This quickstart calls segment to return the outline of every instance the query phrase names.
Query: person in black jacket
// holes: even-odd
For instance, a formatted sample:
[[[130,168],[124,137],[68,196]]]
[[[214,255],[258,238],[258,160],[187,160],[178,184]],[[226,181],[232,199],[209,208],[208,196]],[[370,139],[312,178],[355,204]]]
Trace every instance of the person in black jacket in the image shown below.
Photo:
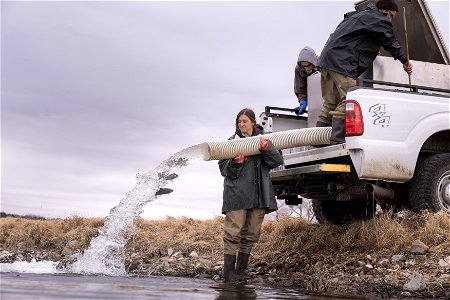
[[[282,155],[268,139],[260,136],[259,141],[259,154],[246,157],[240,154],[232,159],[225,159],[218,162],[221,174],[224,178],[223,203],[222,213],[225,214],[223,239],[224,243],[224,282],[241,282],[248,278],[246,271],[251,250],[254,244],[259,240],[261,227],[265,214],[278,210],[274,192],[269,175],[269,170],[281,165],[283,161]],[[262,135],[262,127],[256,124],[255,115],[251,109],[243,109],[237,114],[235,133],[230,139],[235,139]]]
[[[345,101],[348,89],[356,84],[356,79],[371,66],[382,47],[390,53],[395,60],[399,60],[403,65],[404,71],[411,75],[412,68],[395,36],[391,21],[398,11],[398,7],[394,0],[379,0],[375,5],[371,3],[362,11],[347,13],[344,19],[330,36],[321,53],[318,65],[321,72],[321,84],[323,103],[322,109],[317,122],[317,127],[332,125],[331,144],[345,143]]]

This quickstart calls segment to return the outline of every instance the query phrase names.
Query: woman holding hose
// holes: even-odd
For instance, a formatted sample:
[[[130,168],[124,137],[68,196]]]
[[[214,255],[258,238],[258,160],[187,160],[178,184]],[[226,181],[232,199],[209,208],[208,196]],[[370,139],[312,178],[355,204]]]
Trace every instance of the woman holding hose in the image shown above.
[[[252,247],[259,240],[261,226],[265,215],[278,209],[273,189],[269,175],[270,170],[283,164],[283,158],[281,154],[269,140],[260,136],[259,141],[259,154],[250,156],[238,155],[231,159],[225,159],[218,162],[221,173],[224,178],[223,203],[222,212],[225,216],[223,242],[224,240],[224,282],[237,283],[242,282],[249,277],[246,271]],[[244,138],[262,135],[262,127],[256,124],[255,115],[251,109],[246,108],[240,111],[236,117],[235,134],[230,139]]]

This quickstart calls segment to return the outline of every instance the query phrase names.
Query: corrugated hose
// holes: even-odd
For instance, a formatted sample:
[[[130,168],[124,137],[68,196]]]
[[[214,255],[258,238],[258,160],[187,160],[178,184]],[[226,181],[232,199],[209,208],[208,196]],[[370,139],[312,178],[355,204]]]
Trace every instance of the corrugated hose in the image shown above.
[[[271,141],[278,150],[309,145],[317,145],[330,144],[331,127],[314,127],[312,128],[307,128],[284,131],[262,135],[266,138]],[[259,148],[260,147],[259,136],[251,136],[253,137],[235,139],[224,141],[216,141],[203,143],[203,146],[208,149],[204,155],[204,160],[213,160],[228,159],[236,157],[240,152],[246,156],[255,155],[260,153]]]

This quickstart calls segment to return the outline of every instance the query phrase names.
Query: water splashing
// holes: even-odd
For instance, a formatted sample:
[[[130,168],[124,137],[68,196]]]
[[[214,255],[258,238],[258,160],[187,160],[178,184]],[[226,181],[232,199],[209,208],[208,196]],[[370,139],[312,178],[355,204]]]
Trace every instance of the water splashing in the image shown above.
[[[144,205],[156,199],[156,196],[171,192],[171,190],[162,188],[178,176],[174,173],[181,168],[197,160],[204,159],[208,155],[204,143],[181,150],[160,164],[157,168],[144,174],[136,174],[137,185],[127,193],[125,198],[121,200],[119,204],[112,209],[106,218],[103,227],[99,229],[99,235],[92,239],[89,247],[69,268],[73,273],[94,274],[103,274],[113,276],[122,276],[126,275],[124,260],[125,254],[126,234],[133,226],[133,220],[142,213]]]

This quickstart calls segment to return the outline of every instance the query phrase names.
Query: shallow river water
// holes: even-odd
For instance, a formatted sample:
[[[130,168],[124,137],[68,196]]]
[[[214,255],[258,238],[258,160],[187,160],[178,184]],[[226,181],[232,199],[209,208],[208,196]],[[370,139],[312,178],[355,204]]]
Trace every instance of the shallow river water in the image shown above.
[[[154,299],[215,299],[219,300],[232,299],[294,299],[329,300],[338,298],[308,296],[292,289],[276,289],[254,286],[233,286],[217,283],[209,279],[200,279],[152,276],[146,277],[94,276],[71,274],[42,274],[20,273],[0,273],[1,279],[1,290],[0,299],[4,300],[13,299],[27,300],[34,299]]]

